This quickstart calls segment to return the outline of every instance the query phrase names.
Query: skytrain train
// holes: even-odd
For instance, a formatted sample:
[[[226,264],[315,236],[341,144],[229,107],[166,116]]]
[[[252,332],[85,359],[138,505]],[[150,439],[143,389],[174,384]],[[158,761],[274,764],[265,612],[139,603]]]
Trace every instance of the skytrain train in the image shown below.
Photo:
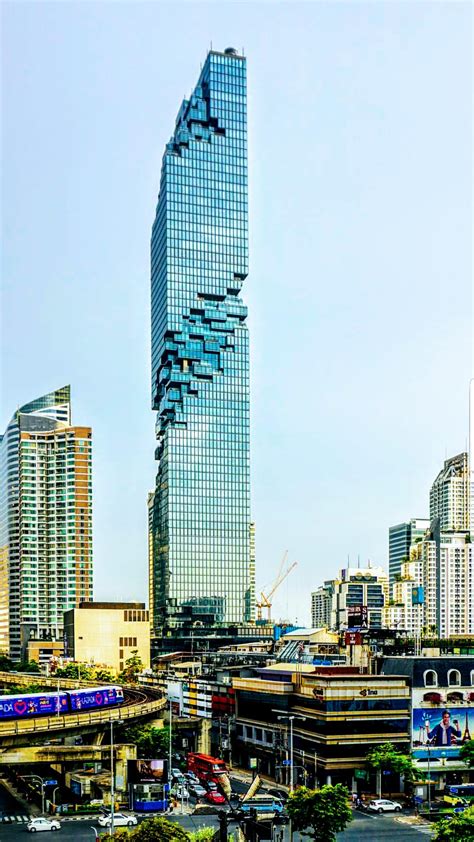
[[[123,688],[119,686],[105,686],[92,688],[55,692],[4,696],[0,696],[0,719],[21,719],[40,716],[72,713],[111,706],[123,703],[124,699]]]

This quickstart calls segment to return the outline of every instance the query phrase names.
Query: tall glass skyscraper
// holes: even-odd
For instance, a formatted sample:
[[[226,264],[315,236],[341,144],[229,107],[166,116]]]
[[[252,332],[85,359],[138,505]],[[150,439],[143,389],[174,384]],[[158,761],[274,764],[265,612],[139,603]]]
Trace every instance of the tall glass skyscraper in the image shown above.
[[[248,212],[246,90],[246,61],[231,48],[223,52],[209,51],[195,90],[179,109],[173,134],[164,152],[158,202],[151,242],[152,385],[152,404],[157,413],[156,429],[158,470],[150,520],[151,554],[150,586],[152,625],[156,635],[164,628],[227,625],[254,619],[254,566],[250,557],[249,400],[249,353],[246,309],[239,295],[248,271]]]

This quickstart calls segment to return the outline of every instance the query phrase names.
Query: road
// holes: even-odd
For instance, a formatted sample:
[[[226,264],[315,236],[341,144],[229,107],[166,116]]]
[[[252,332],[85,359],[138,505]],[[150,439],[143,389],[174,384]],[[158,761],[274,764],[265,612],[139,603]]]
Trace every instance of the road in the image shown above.
[[[338,842],[396,842],[421,842],[432,838],[432,828],[426,825],[420,826],[410,826],[401,822],[393,816],[375,816],[355,814],[353,821],[345,831],[337,836]],[[92,826],[99,828],[90,820],[71,821],[63,820],[58,842],[82,842],[82,840],[92,840],[96,837]],[[172,819],[178,822],[182,827],[188,830],[195,830],[202,826],[218,826],[215,816],[202,816],[198,818],[190,816],[176,816]],[[13,842],[17,840],[26,838],[26,826],[21,824],[0,825],[0,836],[1,842]],[[293,842],[307,842],[307,838],[295,833]],[[287,827],[282,842],[288,842],[289,838]],[[50,834],[46,834],[47,838],[51,838]]]

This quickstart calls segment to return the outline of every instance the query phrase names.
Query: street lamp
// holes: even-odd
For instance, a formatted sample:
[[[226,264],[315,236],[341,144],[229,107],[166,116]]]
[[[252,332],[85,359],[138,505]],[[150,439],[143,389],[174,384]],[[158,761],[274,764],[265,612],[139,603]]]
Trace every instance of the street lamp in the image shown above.
[[[45,812],[45,794],[44,790],[45,784],[45,780],[41,777],[37,775],[32,774],[28,775],[23,775],[22,778],[31,778],[35,779],[40,782],[41,786],[41,794],[42,810],[42,814],[46,813]]]
[[[62,789],[61,788],[60,786],[55,786],[57,787],[54,787],[52,795],[52,805],[55,809],[56,812],[56,806],[55,794],[58,789]]]

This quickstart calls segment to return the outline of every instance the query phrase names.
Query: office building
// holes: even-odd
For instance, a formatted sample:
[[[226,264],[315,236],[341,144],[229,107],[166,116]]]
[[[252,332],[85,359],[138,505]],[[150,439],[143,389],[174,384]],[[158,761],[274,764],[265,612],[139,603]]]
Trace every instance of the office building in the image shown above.
[[[390,585],[392,585],[401,572],[402,563],[410,559],[410,549],[412,545],[421,539],[430,525],[429,519],[413,519],[396,525],[389,528],[389,577]]]
[[[384,610],[388,602],[388,577],[384,568],[377,566],[364,568],[345,568],[340,571],[339,578],[332,581],[331,615],[330,627],[335,630],[361,627],[379,629],[385,625],[385,615]]]
[[[191,96],[181,103],[172,137],[165,147],[156,215],[152,230],[151,254],[152,405],[157,414],[156,425],[158,471],[151,520],[153,551],[151,578],[152,636],[162,641],[163,629],[210,628],[254,621],[251,549],[249,451],[249,359],[247,311],[239,293],[248,271],[246,61],[231,48],[222,53],[210,51]]]
[[[470,531],[469,516],[470,495],[468,454],[464,452],[445,461],[442,469],[434,481],[430,491],[430,520],[439,519],[440,528],[442,532],[451,531]]]
[[[64,618],[65,656],[73,658],[76,662],[103,666],[116,673],[120,672],[125,668],[127,660],[136,652],[141,659],[145,669],[150,668],[150,633],[149,612],[145,607],[145,603],[135,602],[122,603],[86,602],[66,612]]]
[[[28,642],[32,640],[62,640],[64,611],[92,598],[92,495],[91,472],[91,428],[71,425],[70,387],[67,386],[20,407],[15,413],[0,441],[0,472],[1,486],[0,509],[0,650],[16,660],[25,656]]]
[[[277,664],[254,672],[254,676],[234,678],[232,684],[235,692],[236,712],[236,737],[233,754],[234,762],[244,768],[250,768],[250,758],[256,758],[259,772],[276,778],[280,783],[289,784],[289,717],[295,717],[292,721],[294,766],[296,770],[294,781],[313,787],[329,784],[343,783],[353,791],[357,789],[358,770],[366,770],[366,753],[375,746],[389,741],[403,751],[408,750],[410,738],[410,687],[408,678],[399,674],[379,676],[363,674],[359,667],[337,666],[296,667],[290,664]],[[384,780],[386,791],[399,791],[400,782],[398,776],[390,781]],[[373,791],[375,778],[363,788]]]
[[[313,629],[325,628],[329,628],[331,621],[332,581],[327,581],[311,594],[311,624]]]

